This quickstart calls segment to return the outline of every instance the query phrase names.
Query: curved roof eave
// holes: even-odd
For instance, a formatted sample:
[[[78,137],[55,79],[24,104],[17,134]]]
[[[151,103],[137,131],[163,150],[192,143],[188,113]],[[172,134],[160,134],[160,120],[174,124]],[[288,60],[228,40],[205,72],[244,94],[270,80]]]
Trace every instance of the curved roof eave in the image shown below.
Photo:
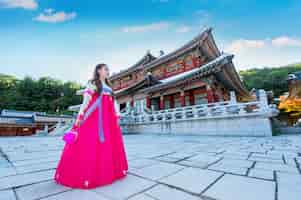
[[[120,77],[130,73],[134,71],[140,67],[138,66],[141,66],[145,61],[146,63],[149,56],[150,60],[154,60],[157,58],[154,56],[148,51],[142,58],[133,65],[130,67],[115,74],[108,78],[112,81],[114,79],[116,79]]]
[[[141,92],[147,92],[155,90],[165,85],[166,85],[180,81],[186,78],[194,75],[200,72],[205,72],[218,65],[223,63],[224,62],[230,62],[233,57],[233,55],[229,54],[224,54],[218,57],[214,60],[204,65],[202,65],[189,71],[176,75],[172,77],[161,80],[160,80],[162,83],[149,88],[144,88],[146,89],[141,90]]]
[[[203,31],[191,40],[179,48],[167,54],[157,58],[153,56],[154,59],[143,66],[144,70],[146,70],[155,67],[172,59],[181,55],[191,49],[199,45],[208,38],[213,46],[214,50],[215,52],[216,50],[216,55],[220,55],[220,53],[214,41],[214,39],[211,33],[212,32],[212,28],[207,28],[207,29]],[[131,67],[116,74],[112,75],[109,79],[111,80],[119,78],[134,71],[138,68],[143,60],[145,60],[148,55],[149,51],[146,55],[135,64]]]

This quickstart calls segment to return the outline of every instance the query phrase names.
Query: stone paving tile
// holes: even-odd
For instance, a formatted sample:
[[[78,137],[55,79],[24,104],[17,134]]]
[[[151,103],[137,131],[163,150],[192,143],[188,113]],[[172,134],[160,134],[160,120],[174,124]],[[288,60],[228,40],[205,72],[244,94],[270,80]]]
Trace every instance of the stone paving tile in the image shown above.
[[[3,190],[1,191],[0,189],[0,199],[3,200],[16,200],[14,193],[12,189],[8,189],[10,190]]]
[[[260,169],[273,170],[282,172],[295,173],[299,173],[299,172],[296,166],[294,166],[282,164],[267,163],[257,162],[255,165],[255,169]]]
[[[274,180],[274,171],[272,170],[255,169],[254,169],[251,169],[248,176],[251,177],[266,179],[270,180]]]
[[[99,194],[96,193],[88,190],[81,190],[75,189],[77,190],[73,190],[64,192],[54,195],[44,198],[40,199],[43,200],[111,200],[109,199],[104,197]]]
[[[284,152],[283,153],[284,157],[297,157],[298,155],[298,150],[297,150],[293,152],[286,152],[288,151]]]
[[[244,154],[240,154],[236,153],[238,154],[232,153],[224,153],[219,155],[223,156],[225,159],[237,159],[246,160],[248,157],[248,153]]]
[[[15,169],[11,167],[0,167],[0,178],[7,176],[13,175],[17,175],[15,174],[17,173]]]
[[[233,146],[231,150],[230,148],[231,148],[230,146],[228,150],[228,147],[227,150],[223,153],[220,155],[227,156],[231,156],[246,157],[246,158],[251,154],[248,152],[240,152],[239,148],[233,148]]]
[[[162,156],[164,157],[159,157],[155,159],[157,160],[167,162],[172,162],[170,163],[176,162],[182,160],[180,158],[176,158],[167,156]]]
[[[129,163],[129,167],[138,169],[152,165],[157,164],[160,162],[155,160],[150,159],[146,159],[142,158],[140,159],[135,159],[130,161]]]
[[[234,174],[242,175],[246,175],[248,170],[253,164],[254,163],[253,161],[237,159],[227,159],[225,158],[208,167],[208,169],[218,171]]]
[[[256,161],[261,162],[273,163],[280,164],[285,164],[283,159],[282,155],[278,155],[272,156],[274,155],[258,154],[252,154],[249,158],[248,160]]]
[[[161,185],[158,185],[145,192],[147,194],[157,200],[196,200],[200,200],[201,198],[179,190],[163,185],[159,184]]]
[[[56,162],[48,162],[44,163],[36,164],[32,165],[28,165],[20,166],[16,167],[16,170],[18,174],[22,174],[35,171],[41,171],[45,170],[54,169],[56,168],[58,163]]]
[[[165,176],[166,176],[170,175],[180,170],[185,168],[184,166],[176,165],[177,164],[164,163],[160,163],[158,164],[157,164],[145,167],[141,169],[135,169],[131,171],[133,173],[138,175],[142,177],[148,178],[153,180],[157,180]]]
[[[43,153],[39,152],[31,153],[23,153],[11,152],[13,153],[8,153],[7,155],[10,161],[15,162],[13,161],[28,160],[39,159],[43,158],[47,158],[53,156],[59,156],[60,154],[60,152],[45,152]]]
[[[264,154],[268,151],[265,149],[263,149],[259,147],[258,148],[252,147],[247,149],[246,148],[245,152],[250,152]],[[244,152],[243,149],[242,152]]]
[[[191,157],[197,154],[198,153],[193,152],[185,151],[183,152],[178,152],[170,154],[169,153],[169,157],[183,159],[190,157]]]
[[[223,148],[214,148],[210,147],[205,150],[204,151],[204,152],[213,153],[220,154],[218,153],[222,153],[227,149]]]
[[[202,168],[204,169],[208,167],[209,165],[208,163],[200,161],[194,161],[186,160],[182,160],[184,161],[177,162],[177,164],[186,166],[195,167]]]
[[[301,158],[297,157],[299,158],[296,158],[296,159],[300,166],[301,164]]]
[[[185,169],[180,171],[174,174],[161,179],[159,179],[159,182],[167,184],[172,186],[177,187],[190,192],[192,193],[199,194],[203,191],[211,184],[224,174],[223,173],[215,172],[212,171],[193,168],[187,168]]]
[[[216,199],[225,200],[255,200],[259,199],[266,200],[275,200],[275,186],[276,188],[275,182],[256,179],[233,175],[226,174],[207,190],[203,195],[209,197]]]
[[[247,160],[235,159],[227,159],[225,158],[221,160],[214,165],[218,165],[220,164],[232,166],[245,168],[249,168],[255,163],[252,161]]]
[[[271,163],[280,164],[285,164],[283,160],[284,159],[274,159],[266,157],[252,156],[247,160],[261,162]]]
[[[285,158],[286,165],[289,165],[294,167],[298,166],[298,161],[295,161],[295,158]]]
[[[54,170],[46,170],[48,171],[44,171],[32,173],[22,174],[14,176],[10,176],[2,178],[0,178],[0,190],[9,188],[16,187],[29,184],[35,183],[43,181],[52,179],[52,178],[54,174]]]
[[[50,157],[37,159],[29,160],[25,160],[17,161],[13,162],[13,165],[16,167],[27,165],[33,165],[38,164],[51,162],[55,162],[59,161],[59,156],[53,156],[55,157]]]
[[[246,175],[248,170],[248,168],[241,167],[237,167],[232,165],[222,164],[222,163],[220,164],[216,164],[209,167],[208,169],[212,170],[217,171],[228,173],[242,175]]]
[[[157,200],[152,197],[146,194],[139,194],[137,195],[136,195],[128,199],[129,200]]]
[[[1,163],[0,164],[0,168],[12,167],[12,164],[6,161]]]
[[[58,184],[52,180],[44,182],[29,185],[27,186],[20,187],[16,189],[16,193],[18,197],[18,200],[32,200],[53,195],[59,193],[69,190],[71,190],[72,189]]]
[[[278,190],[278,200],[300,200],[301,194],[301,175],[297,175],[285,173],[277,172]]]
[[[199,161],[207,163],[209,165],[218,161],[223,158],[220,156],[214,156],[209,154],[203,153],[199,153],[201,154],[198,154],[194,156],[187,159],[185,160],[190,161]]]
[[[258,154],[254,153],[250,156],[250,160],[252,158],[264,159],[273,160],[282,160],[283,154],[277,154],[279,153],[275,154],[270,154],[272,153],[268,154],[270,153],[264,154]]]
[[[118,180],[116,181],[112,184],[93,189],[91,191],[98,193],[108,198],[117,199],[124,199],[128,198],[145,190],[151,187],[156,184],[155,182],[144,179],[130,174],[129,173],[125,179]]]

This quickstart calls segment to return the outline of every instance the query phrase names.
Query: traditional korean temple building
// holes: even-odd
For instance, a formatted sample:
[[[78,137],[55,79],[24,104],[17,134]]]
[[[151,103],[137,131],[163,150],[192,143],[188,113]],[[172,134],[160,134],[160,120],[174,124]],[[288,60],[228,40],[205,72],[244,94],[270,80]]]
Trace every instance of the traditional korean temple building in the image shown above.
[[[211,28],[209,28],[176,50],[168,54],[157,57],[153,56],[149,51],[135,64],[127,69],[112,75],[110,79],[121,110],[126,107],[133,106],[138,109],[145,107],[155,110],[160,110],[172,108],[200,104],[205,104],[223,101],[228,101],[230,98],[230,91],[234,91],[237,97],[237,101],[246,102],[254,99],[243,84],[232,62],[233,55],[221,53],[216,44],[213,37]]]

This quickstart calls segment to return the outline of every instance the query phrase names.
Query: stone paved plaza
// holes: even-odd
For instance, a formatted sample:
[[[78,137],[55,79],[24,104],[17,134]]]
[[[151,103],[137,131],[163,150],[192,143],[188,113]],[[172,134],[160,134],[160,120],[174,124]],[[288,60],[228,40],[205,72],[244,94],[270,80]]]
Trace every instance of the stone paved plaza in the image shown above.
[[[32,200],[36,199],[55,200],[119,200],[123,199],[136,200],[195,200],[200,199],[215,200],[301,200],[301,176],[300,172],[301,158],[301,136],[281,136],[270,138],[259,138],[187,136],[164,135],[125,135],[124,139],[129,165],[129,173],[125,179],[116,181],[113,184],[90,190],[73,189],[56,184],[52,179],[54,172],[64,144],[60,137],[24,137],[0,138],[0,200]]]

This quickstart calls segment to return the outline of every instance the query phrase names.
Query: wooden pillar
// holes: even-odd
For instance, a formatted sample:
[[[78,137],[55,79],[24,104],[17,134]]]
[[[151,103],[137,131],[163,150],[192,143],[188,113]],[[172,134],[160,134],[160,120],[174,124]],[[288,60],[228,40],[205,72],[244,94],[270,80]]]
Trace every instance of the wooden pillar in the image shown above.
[[[206,88],[207,93],[207,97],[208,103],[213,103],[214,101],[214,97],[213,92],[210,85],[207,85]]]
[[[181,91],[180,96],[180,100],[182,108],[183,107],[186,105],[185,102],[185,92],[183,91]]]
[[[194,105],[195,103],[194,94],[193,90],[190,90],[189,95],[189,97],[190,105]]]
[[[219,91],[215,90],[213,92],[214,96],[214,100],[215,102],[219,102],[219,98],[220,100],[218,93],[217,92]]]
[[[131,107],[135,106],[134,105],[134,101],[133,98],[130,102]]]
[[[173,108],[174,108],[174,95],[172,95],[174,94],[170,95],[170,107]]]
[[[160,110],[163,110],[164,108],[164,97],[162,94],[160,97],[160,101],[159,106],[160,104]]]
[[[151,107],[151,103],[150,96],[147,96],[146,99],[146,107],[150,109]]]

